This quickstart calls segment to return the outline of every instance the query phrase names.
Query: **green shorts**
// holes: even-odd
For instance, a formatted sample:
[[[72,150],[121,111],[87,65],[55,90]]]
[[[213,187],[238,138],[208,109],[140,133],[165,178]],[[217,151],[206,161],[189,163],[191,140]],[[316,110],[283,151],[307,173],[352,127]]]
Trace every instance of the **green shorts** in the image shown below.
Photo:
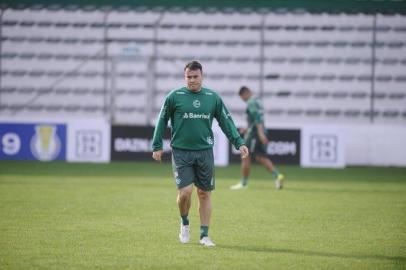
[[[195,151],[178,149],[172,148],[172,166],[174,175],[176,182],[177,188],[180,189],[194,183],[196,187],[204,191],[209,191],[214,190],[215,186],[214,169],[214,158],[212,149],[199,150]]]
[[[262,144],[258,136],[256,135],[252,135],[245,139],[246,141],[246,145],[249,150],[249,152],[252,157],[259,156],[266,156],[267,154],[267,153],[266,149],[267,145]]]

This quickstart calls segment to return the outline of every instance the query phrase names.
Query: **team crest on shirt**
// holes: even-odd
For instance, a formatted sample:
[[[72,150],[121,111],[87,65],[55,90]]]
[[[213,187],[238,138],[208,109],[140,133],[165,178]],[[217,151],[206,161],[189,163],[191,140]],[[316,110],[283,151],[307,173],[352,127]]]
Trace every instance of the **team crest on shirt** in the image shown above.
[[[200,101],[199,100],[195,100],[193,101],[193,105],[195,108],[199,108],[201,105]]]

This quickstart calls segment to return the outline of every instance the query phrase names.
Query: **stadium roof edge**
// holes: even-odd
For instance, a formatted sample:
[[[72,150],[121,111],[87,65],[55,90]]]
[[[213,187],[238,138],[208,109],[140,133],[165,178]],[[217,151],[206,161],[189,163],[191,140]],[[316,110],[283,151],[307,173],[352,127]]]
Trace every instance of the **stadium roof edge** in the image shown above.
[[[1,9],[11,8],[20,9],[49,9],[56,10],[60,9],[79,10],[106,10],[113,9],[122,11],[141,10],[152,10],[157,12],[168,10],[175,12],[187,11],[192,13],[202,10],[209,13],[218,12],[230,13],[237,12],[249,13],[254,12],[264,13],[273,12],[284,13],[288,12],[331,13],[361,13],[372,14],[376,13],[391,14],[406,14],[406,0],[331,0],[327,1],[323,0],[302,1],[298,0],[273,0],[275,1],[261,0],[252,1],[246,0],[202,0],[199,2],[184,0],[141,0],[137,1],[125,0],[117,0],[113,2],[105,0],[72,0],[68,1],[64,0],[59,1],[39,0],[3,0],[0,6]]]

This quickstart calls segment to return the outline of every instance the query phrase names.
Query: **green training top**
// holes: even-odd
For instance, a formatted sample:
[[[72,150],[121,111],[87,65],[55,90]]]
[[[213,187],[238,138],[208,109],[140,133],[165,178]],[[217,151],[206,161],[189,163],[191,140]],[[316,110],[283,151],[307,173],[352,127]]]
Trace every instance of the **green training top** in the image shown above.
[[[162,136],[170,118],[171,124],[171,147],[186,150],[200,150],[212,148],[214,143],[212,128],[213,118],[216,118],[223,132],[230,141],[237,149],[244,144],[244,140],[240,136],[228,111],[219,95],[215,92],[207,88],[203,88],[198,92],[189,91],[186,87],[171,91],[166,97],[158,117],[153,137],[153,151],[162,150]]]
[[[263,107],[261,103],[258,98],[252,97],[247,101],[247,110],[246,108],[247,117],[248,129],[246,134],[246,138],[251,137],[257,135],[257,130],[256,125],[261,123],[264,127],[264,114]]]

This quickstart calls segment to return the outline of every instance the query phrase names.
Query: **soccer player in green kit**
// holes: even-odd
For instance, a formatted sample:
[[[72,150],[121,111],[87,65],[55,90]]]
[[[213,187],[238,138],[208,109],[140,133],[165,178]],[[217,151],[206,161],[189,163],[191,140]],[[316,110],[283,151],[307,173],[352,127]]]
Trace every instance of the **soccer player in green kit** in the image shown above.
[[[196,187],[199,203],[200,225],[200,244],[207,246],[215,246],[208,234],[212,210],[211,197],[211,191],[215,189],[213,146],[214,142],[212,127],[213,118],[216,118],[223,132],[234,146],[241,151],[242,160],[249,156],[248,150],[220,96],[215,92],[207,88],[202,87],[203,75],[202,65],[195,60],[185,65],[184,74],[186,86],[172,91],[167,95],[156,123],[153,138],[153,159],[160,161],[163,153],[162,136],[169,120],[171,121],[172,167],[178,190],[177,201],[181,218],[181,223],[179,237],[181,243],[188,243],[190,239],[190,231],[188,215],[191,205],[191,197],[193,189],[193,183]]]
[[[239,93],[240,98],[247,103],[247,109],[246,111],[247,115],[248,129],[244,131],[245,135],[244,137],[247,147],[249,148],[250,156],[256,159],[256,160],[270,171],[275,179],[275,184],[277,189],[283,189],[284,176],[278,172],[271,160],[267,157],[266,148],[268,141],[264,125],[263,107],[259,100],[253,96],[251,91],[248,87],[244,86],[240,88]],[[248,184],[248,179],[250,172],[251,159],[243,159],[241,165],[242,180],[239,183],[230,187],[233,190],[237,190],[246,188]]]

